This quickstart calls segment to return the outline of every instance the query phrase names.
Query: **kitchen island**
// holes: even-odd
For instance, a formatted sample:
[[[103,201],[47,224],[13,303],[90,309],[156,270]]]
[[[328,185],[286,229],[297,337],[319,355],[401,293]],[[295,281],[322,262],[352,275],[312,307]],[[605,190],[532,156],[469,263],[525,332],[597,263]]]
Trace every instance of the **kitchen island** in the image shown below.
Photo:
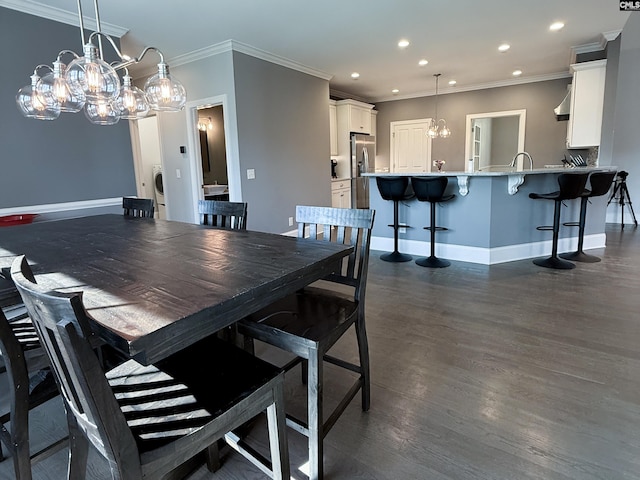
[[[373,173],[364,175],[370,177],[370,207],[377,211],[371,246],[372,250],[393,251],[393,230],[386,225],[393,223],[393,204],[380,197],[375,176],[446,176],[449,181],[446,194],[455,194],[455,198],[437,207],[437,224],[449,230],[436,233],[436,255],[443,258],[489,265],[528,258],[548,256],[551,250],[552,232],[535,230],[537,226],[553,224],[553,202],[529,199],[529,192],[546,193],[558,190],[557,178],[560,173],[606,171],[616,171],[617,167],[589,167],[576,169],[554,168],[515,171],[418,173]],[[410,199],[400,204],[399,221],[409,227],[399,235],[399,248],[401,252],[419,256],[429,256],[429,232],[423,229],[429,222],[429,203]],[[608,196],[593,197],[588,208],[584,242],[584,249],[605,248],[605,219]],[[568,252],[576,249],[578,228],[561,226],[558,252]],[[562,212],[561,223],[578,221],[580,204],[578,199],[565,202]]]

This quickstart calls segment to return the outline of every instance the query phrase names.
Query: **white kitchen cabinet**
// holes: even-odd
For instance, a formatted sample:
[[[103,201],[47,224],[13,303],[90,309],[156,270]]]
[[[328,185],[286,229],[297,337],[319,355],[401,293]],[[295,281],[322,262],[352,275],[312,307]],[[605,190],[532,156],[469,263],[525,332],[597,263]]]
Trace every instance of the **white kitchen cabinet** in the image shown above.
[[[356,133],[371,134],[372,118],[371,112],[374,105],[367,104],[353,100],[342,100],[335,103],[337,107],[338,129]]]
[[[377,116],[378,112],[375,110],[371,110],[371,128],[370,135],[375,136],[373,137],[377,136]]]
[[[330,102],[329,109],[330,141],[330,155],[334,156],[338,154],[338,144],[337,121],[337,108],[334,100]]]
[[[332,207],[337,208],[351,208],[351,187],[349,179],[344,181],[333,181],[331,187],[331,191]]]
[[[567,134],[567,148],[586,148],[600,145],[606,70],[606,60],[596,60],[598,61],[585,62],[571,65],[573,78],[569,120]]]

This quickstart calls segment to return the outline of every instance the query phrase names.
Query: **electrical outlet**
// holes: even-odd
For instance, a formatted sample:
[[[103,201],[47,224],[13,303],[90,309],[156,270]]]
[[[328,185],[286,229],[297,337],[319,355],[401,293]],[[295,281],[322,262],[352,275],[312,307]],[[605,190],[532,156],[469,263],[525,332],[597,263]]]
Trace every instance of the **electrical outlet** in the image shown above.
[[[406,227],[399,227],[399,230],[398,228],[399,233],[404,234],[406,233]]]
[[[293,217],[289,217],[288,220],[289,226],[293,226]]]
[[[247,169],[247,179],[255,179],[255,169]]]

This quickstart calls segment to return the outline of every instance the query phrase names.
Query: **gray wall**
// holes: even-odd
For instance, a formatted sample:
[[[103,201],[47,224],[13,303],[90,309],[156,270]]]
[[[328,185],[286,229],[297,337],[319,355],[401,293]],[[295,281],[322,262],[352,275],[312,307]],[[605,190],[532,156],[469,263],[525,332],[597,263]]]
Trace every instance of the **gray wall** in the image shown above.
[[[600,165],[613,165],[612,161],[613,139],[613,126],[616,103],[616,97],[620,52],[621,34],[615,40],[608,43],[607,48],[607,59],[605,85],[601,142],[599,150],[599,161]]]
[[[606,132],[612,136],[612,150],[611,164],[629,172],[627,183],[631,199],[637,199],[640,195],[640,135],[638,135],[638,121],[640,113],[640,97],[638,93],[638,80],[640,76],[640,15],[630,15],[622,33],[620,49],[616,91],[615,93],[612,132]],[[608,208],[619,213],[620,206],[613,205]],[[631,219],[628,211],[624,221],[629,222]],[[609,111],[609,106],[605,104],[605,112]]]
[[[189,146],[187,127],[187,110],[175,113],[162,112],[158,114],[164,173],[163,177],[168,219],[193,223],[196,206],[193,201],[191,175],[191,156],[195,154],[189,150],[184,154],[180,153],[180,146]],[[227,133],[232,149],[237,149],[237,126],[232,58],[231,52],[226,52],[191,63],[171,68],[171,72],[186,88],[189,102],[226,94],[228,102],[224,113],[228,121],[229,128]],[[176,170],[181,171],[181,178],[177,178]],[[135,83],[143,83],[142,79]]]
[[[567,86],[572,79],[563,79],[475,91],[438,95],[438,115],[446,120],[448,127],[453,131],[449,139],[434,139],[432,146],[432,158],[443,158],[447,163],[447,171],[465,170],[465,131],[466,115],[480,113],[509,110],[526,109],[525,150],[532,155],[535,167],[540,167],[546,164],[559,163],[565,153],[567,121],[557,122],[552,111],[565,98]],[[377,165],[389,166],[390,130],[389,123],[395,121],[432,117],[435,107],[435,96],[418,98],[377,103],[376,108],[379,112],[377,118]]]
[[[329,164],[330,155],[329,134],[329,89],[327,81],[243,54],[234,52],[234,71],[238,125],[238,136],[243,198],[249,205],[248,224],[251,229],[273,232],[282,232],[293,229],[288,225],[288,217],[295,216],[296,204],[319,205],[330,205]],[[255,180],[247,180],[246,169],[255,169],[256,176]]]
[[[515,154],[518,153],[518,142],[519,124],[518,117],[498,117],[492,119],[491,156],[491,164],[504,165],[510,164]],[[523,164],[525,168],[529,168],[525,160]]]
[[[51,64],[61,49],[72,49],[81,54],[82,47],[78,28],[0,7],[0,62],[2,66],[0,73],[0,144],[1,148],[0,208],[102,199],[136,194],[136,190],[128,122],[124,121],[109,127],[91,125],[82,112],[75,114],[62,114],[56,121],[42,121],[24,118],[15,105],[15,95],[20,88],[29,83],[34,67],[39,64]]]
[[[209,58],[172,68],[172,72],[183,84],[187,90],[190,102],[226,94],[228,102],[224,112],[229,127],[227,134],[232,155],[226,159],[230,165],[234,162],[239,167],[241,178],[241,198],[234,198],[248,203],[248,229],[279,233],[293,229],[288,225],[288,217],[295,216],[295,204],[330,205],[330,189],[328,172],[329,150],[329,137],[328,106],[329,90],[327,81],[238,52],[226,52]],[[179,154],[179,146],[188,145],[187,112],[175,114],[160,114],[160,130],[164,161],[168,219],[191,222],[195,208],[193,204],[189,153]],[[248,181],[246,173],[247,169],[255,169],[256,178]],[[181,169],[181,179],[176,178],[175,169]]]

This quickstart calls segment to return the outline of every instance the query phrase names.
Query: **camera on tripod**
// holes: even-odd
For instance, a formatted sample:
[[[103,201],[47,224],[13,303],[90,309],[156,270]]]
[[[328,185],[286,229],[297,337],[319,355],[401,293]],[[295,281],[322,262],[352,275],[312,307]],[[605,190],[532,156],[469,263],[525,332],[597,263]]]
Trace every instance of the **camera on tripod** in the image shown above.
[[[621,220],[621,228],[624,229],[624,211],[625,203],[629,208],[632,215],[635,226],[637,227],[638,225],[633,208],[626,183],[626,179],[628,176],[628,172],[624,171],[619,171],[616,175],[620,178],[616,180],[614,189],[607,203],[607,207],[614,198],[621,207],[621,212],[622,216]]]

